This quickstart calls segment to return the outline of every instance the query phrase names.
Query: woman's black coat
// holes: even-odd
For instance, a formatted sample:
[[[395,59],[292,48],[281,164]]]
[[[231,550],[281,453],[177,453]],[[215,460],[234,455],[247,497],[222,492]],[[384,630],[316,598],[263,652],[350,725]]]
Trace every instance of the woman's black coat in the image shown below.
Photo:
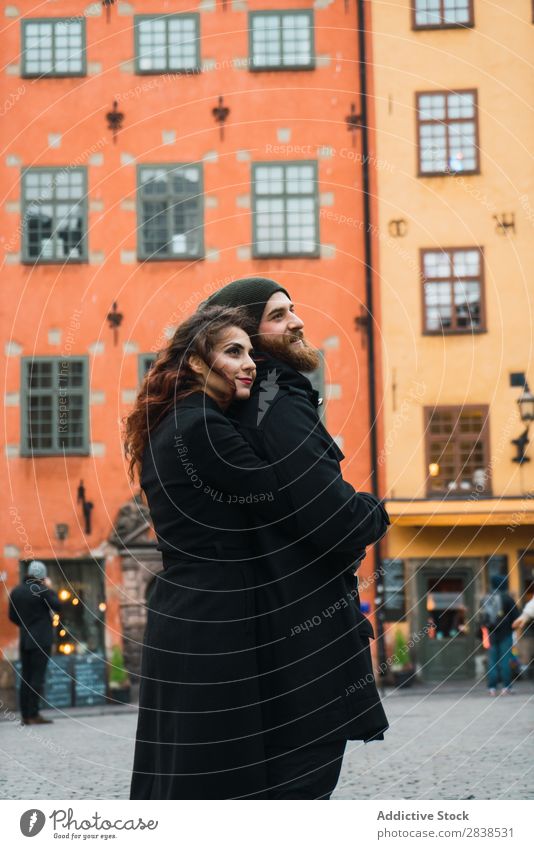
[[[203,799],[250,798],[265,785],[262,722],[255,646],[249,505],[253,505],[255,514],[268,520],[288,509],[279,496],[275,472],[266,468],[211,398],[199,392],[177,402],[174,409],[153,432],[143,458],[141,483],[146,494],[165,569],[156,580],[147,600],[148,614],[142,659],[139,714],[130,799]]]
[[[382,739],[388,723],[374,682],[369,642],[374,635],[371,623],[361,612],[354,573],[363,548],[377,541],[385,532],[390,520],[381,502],[369,493],[359,493],[341,477],[340,461],[344,456],[321,422],[317,413],[318,397],[307,378],[280,361],[263,354],[258,356],[256,379],[249,402],[233,405],[229,413],[257,455],[270,463],[291,505],[287,520],[256,531],[256,542],[262,557],[255,560],[258,657],[266,742],[291,746],[333,739]]]

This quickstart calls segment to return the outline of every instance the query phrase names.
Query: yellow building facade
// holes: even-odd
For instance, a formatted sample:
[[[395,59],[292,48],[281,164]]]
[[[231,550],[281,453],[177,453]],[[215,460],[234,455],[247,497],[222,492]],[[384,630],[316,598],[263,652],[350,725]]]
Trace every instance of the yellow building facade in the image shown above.
[[[377,195],[376,254],[380,293],[384,444],[378,461],[384,468],[387,506],[392,519],[385,555],[383,616],[386,622],[386,648],[391,653],[397,630],[410,637],[412,658],[422,680],[469,679],[484,669],[477,622],[480,602],[494,572],[508,576],[509,591],[522,604],[534,594],[534,461],[534,447],[523,440],[527,427],[529,382],[534,389],[534,174],[531,143],[534,136],[533,10],[530,0],[509,2],[376,0],[372,5]]]

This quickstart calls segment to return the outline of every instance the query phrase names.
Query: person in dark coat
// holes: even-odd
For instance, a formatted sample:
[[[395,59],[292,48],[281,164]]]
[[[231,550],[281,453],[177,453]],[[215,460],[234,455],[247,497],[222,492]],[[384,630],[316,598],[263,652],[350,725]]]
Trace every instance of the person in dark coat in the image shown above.
[[[248,402],[233,405],[228,413],[255,452],[271,464],[292,504],[286,522],[258,529],[256,537],[258,556],[254,562],[259,674],[267,758],[268,798],[329,798],[338,780],[346,740],[382,740],[388,724],[375,684],[369,644],[374,635],[372,625],[360,610],[355,572],[364,554],[363,549],[383,536],[390,521],[382,502],[369,493],[358,492],[342,477],[340,465],[344,455],[323,425],[317,411],[319,397],[304,374],[319,366],[319,354],[303,337],[303,322],[296,314],[288,292],[275,281],[262,277],[237,280],[215,293],[203,305],[245,306],[257,330],[252,337],[258,374]]]
[[[495,695],[500,679],[502,687],[501,693],[506,695],[512,692],[512,670],[511,666],[513,641],[513,624],[519,615],[519,610],[513,598],[507,591],[507,577],[499,574],[492,574],[491,579],[491,592],[482,598],[480,618],[480,624],[488,629],[490,646],[488,659],[487,678],[488,691],[491,696]]]
[[[46,670],[51,651],[53,640],[52,614],[60,611],[62,606],[58,596],[52,588],[47,573],[46,565],[40,561],[34,560],[29,565],[26,577],[10,594],[8,614],[10,620],[20,628],[19,637],[21,668],[19,699],[22,725],[41,724],[50,724],[53,720],[44,718],[39,712],[39,704],[43,693]]]
[[[248,398],[255,373],[246,321],[239,311],[215,308],[184,322],[148,372],[127,422],[125,448],[131,458],[130,472],[140,471],[141,486],[146,496],[164,567],[150,591],[142,657],[139,709],[130,799],[213,799],[260,798],[266,784],[265,758],[254,627],[255,617],[251,559],[253,552],[253,516],[266,523],[288,513],[288,503],[279,495],[277,474],[255,454],[224,413],[231,400]]]

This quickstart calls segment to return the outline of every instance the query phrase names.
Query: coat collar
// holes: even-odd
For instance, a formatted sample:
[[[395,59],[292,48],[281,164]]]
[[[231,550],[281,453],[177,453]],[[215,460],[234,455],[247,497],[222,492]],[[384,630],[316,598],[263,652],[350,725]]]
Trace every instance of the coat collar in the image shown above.
[[[323,403],[317,391],[313,389],[311,382],[305,375],[281,360],[267,353],[259,351],[254,356],[257,368],[256,379],[251,390],[251,396],[260,393],[262,389],[262,383],[268,382],[275,383],[278,387],[302,391],[316,407]]]

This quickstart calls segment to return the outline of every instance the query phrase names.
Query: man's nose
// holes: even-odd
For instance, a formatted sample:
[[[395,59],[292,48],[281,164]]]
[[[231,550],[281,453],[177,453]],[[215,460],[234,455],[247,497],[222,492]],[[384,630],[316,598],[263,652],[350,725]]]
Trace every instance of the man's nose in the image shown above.
[[[302,330],[304,327],[304,323],[302,319],[295,313],[291,313],[291,317],[288,323],[288,327],[292,330]]]

